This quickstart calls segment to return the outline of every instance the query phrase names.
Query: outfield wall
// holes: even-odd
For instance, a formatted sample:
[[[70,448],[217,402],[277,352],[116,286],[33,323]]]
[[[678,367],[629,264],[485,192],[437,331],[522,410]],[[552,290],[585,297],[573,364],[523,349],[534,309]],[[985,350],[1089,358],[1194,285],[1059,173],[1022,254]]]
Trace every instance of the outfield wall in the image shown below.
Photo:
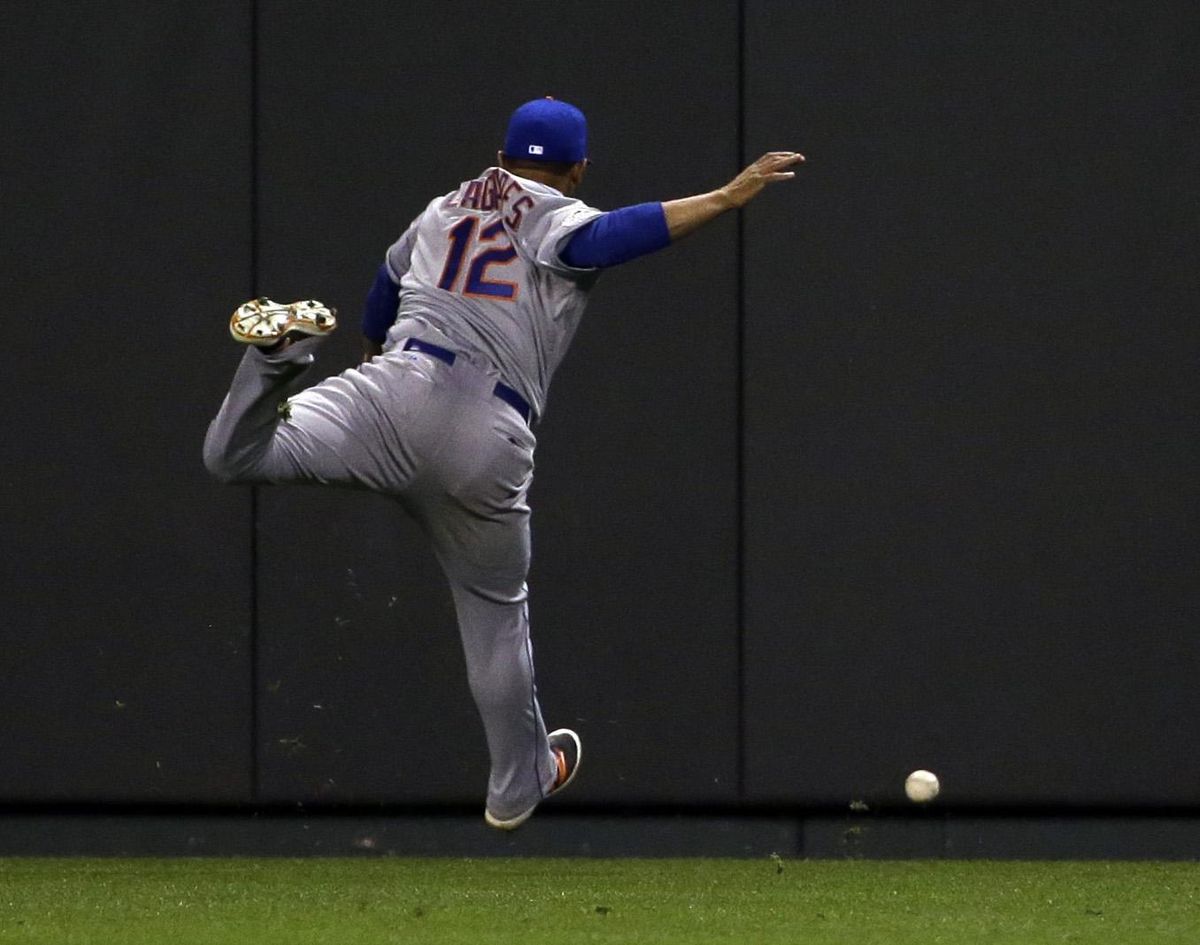
[[[677,247],[603,278],[539,430],[532,606],[540,690],[549,721],[580,729],[589,767],[563,806],[752,809],[899,803],[903,773],[922,765],[942,774],[948,802],[967,808],[1190,808],[1197,803],[1200,761],[1190,749],[1197,710],[1197,301],[1196,96],[1188,81],[1200,38],[1200,13],[1190,4],[1066,3],[1036,14],[951,4],[561,1],[547,20],[543,4],[260,2],[50,3],[6,9],[3,180],[9,341],[2,608],[7,671],[0,698],[0,803],[464,805],[480,800],[487,767],[445,586],[415,527],[376,495],[218,486],[200,465],[200,441],[238,358],[221,321],[245,297],[322,297],[350,315],[317,369],[330,374],[354,362],[357,311],[387,246],[428,199],[491,163],[509,110],[527,98],[555,93],[589,112],[595,163],[582,196],[602,208],[707,190],[765,149],[798,148],[810,156],[798,179]]]

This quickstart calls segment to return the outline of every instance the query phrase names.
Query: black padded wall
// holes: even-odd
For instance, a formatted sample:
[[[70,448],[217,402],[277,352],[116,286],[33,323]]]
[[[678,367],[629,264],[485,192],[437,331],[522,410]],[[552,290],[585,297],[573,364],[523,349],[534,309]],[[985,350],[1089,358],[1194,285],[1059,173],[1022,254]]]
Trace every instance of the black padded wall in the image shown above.
[[[80,4],[8,5],[3,14],[3,182],[6,417],[0,466],[3,488],[0,624],[4,684],[0,690],[0,799],[222,801],[247,799],[250,785],[249,496],[211,483],[200,463],[200,440],[224,390],[222,319],[230,300],[250,292],[250,16],[246,3],[122,3]]]
[[[531,606],[540,692],[549,725],[575,725],[587,738],[590,775],[571,792],[578,801],[733,800],[736,792],[736,226],[730,218],[695,241],[602,278],[539,429]],[[494,163],[510,111],[528,98],[551,94],[580,105],[589,114],[594,166],[580,196],[603,208],[683,195],[720,184],[736,170],[737,12],[734,2],[690,3],[688,16],[629,2],[559,4],[551,17],[537,4],[508,4],[501,15],[473,4],[426,4],[419,15],[396,4],[268,3],[260,4],[260,290],[275,297],[317,295],[343,307],[346,325],[328,346],[317,373],[343,369],[356,356],[359,308],[387,247],[430,199]],[[261,785],[265,800],[480,801],[487,780],[482,731],[469,696],[447,590],[416,528],[386,501],[373,496],[281,489],[261,491],[259,511],[261,628]]]
[[[545,93],[576,102],[590,114],[594,164],[581,196],[602,208],[708,190],[765,149],[798,148],[810,157],[796,179],[671,250],[603,277],[538,431],[532,612],[541,692],[549,723],[575,725],[587,739],[587,770],[564,804],[839,804],[896,800],[907,769],[934,767],[954,804],[1193,805],[1199,772],[1188,748],[1196,701],[1197,230],[1195,62],[1200,18],[1187,4],[1066,3],[1038,12],[926,1],[911,6],[720,0],[658,7],[630,2],[489,5],[226,1],[210,4],[11,5],[2,13],[7,394],[0,613],[6,670],[0,697],[0,801],[479,803],[487,764],[444,583],[415,527],[386,500],[365,493],[219,486],[202,469],[199,445],[240,355],[222,322],[250,294],[325,298],[344,313],[313,378],[355,363],[360,305],[387,246],[428,200],[490,164],[513,106]]]
[[[1200,767],[1187,748],[1197,703],[1196,384],[1196,113],[1191,77],[1200,23],[1193,7],[1069,3],[1040,10],[956,4],[781,4],[752,0],[747,5],[747,132],[750,151],[783,143],[810,153],[795,195],[753,208],[747,222],[746,630],[747,792],[749,799],[832,803],[897,797],[905,771],[924,766],[942,773],[948,799],[962,803],[1195,803]]]

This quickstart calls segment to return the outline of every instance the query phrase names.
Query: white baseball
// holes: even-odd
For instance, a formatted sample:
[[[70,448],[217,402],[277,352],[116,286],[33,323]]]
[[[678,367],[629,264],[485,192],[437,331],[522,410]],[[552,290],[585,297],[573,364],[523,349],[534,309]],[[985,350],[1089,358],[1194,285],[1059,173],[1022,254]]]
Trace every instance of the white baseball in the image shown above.
[[[916,803],[926,803],[933,800],[938,794],[940,790],[940,784],[936,775],[926,770],[917,770],[909,774],[905,781],[905,793],[910,800]]]

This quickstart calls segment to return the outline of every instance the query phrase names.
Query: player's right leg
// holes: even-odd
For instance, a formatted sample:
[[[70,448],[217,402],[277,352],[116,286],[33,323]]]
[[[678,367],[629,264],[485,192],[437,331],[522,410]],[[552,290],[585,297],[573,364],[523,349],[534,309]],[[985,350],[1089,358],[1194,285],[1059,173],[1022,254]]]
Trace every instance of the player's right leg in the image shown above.
[[[455,407],[456,424],[441,423],[442,447],[432,462],[431,475],[419,483],[411,497],[418,519],[429,533],[453,595],[466,661],[470,688],[483,723],[491,761],[485,816],[488,825],[509,830],[524,822],[543,799],[566,786],[578,768],[581,751],[577,735],[564,729],[547,735],[536,689],[530,630],[526,579],[530,562],[530,512],[526,500],[533,473],[534,436],[512,408],[495,399],[476,398]],[[426,491],[426,483],[436,483],[438,488]]]

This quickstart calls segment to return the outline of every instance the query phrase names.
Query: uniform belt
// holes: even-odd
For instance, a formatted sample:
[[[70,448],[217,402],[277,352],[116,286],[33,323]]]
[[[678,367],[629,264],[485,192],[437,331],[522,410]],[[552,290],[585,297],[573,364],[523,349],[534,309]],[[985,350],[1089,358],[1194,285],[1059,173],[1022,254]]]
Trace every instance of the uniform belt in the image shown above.
[[[525,422],[529,423],[533,414],[531,407],[524,397],[510,386],[502,382],[497,382],[492,392],[494,396],[512,406],[522,417]],[[449,365],[453,365],[457,357],[455,352],[429,342],[414,338],[408,338],[404,344],[402,350],[413,350],[424,353],[443,361]]]

